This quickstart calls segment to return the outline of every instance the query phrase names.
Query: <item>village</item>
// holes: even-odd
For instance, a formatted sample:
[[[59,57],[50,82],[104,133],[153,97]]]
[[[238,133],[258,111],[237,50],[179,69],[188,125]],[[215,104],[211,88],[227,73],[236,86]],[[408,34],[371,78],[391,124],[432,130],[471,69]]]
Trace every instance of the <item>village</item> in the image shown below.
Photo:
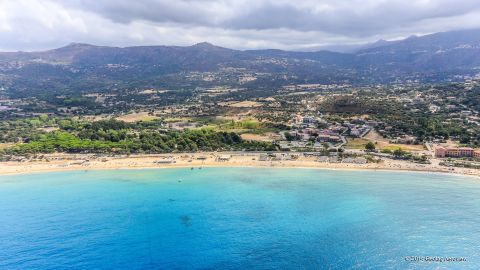
[[[377,86],[353,87],[347,84],[308,84],[286,85],[262,97],[248,96],[244,99],[233,98],[250,90],[240,87],[235,88],[221,86],[201,88],[197,87],[187,101],[174,99],[168,104],[160,106],[154,102],[167,98],[179,98],[173,91],[162,89],[138,89],[133,94],[136,98],[130,103],[116,93],[86,93],[82,99],[76,99],[65,95],[57,96],[66,106],[56,106],[52,112],[47,102],[31,98],[9,98],[1,91],[0,113],[9,120],[3,123],[5,132],[0,147],[5,149],[13,142],[27,142],[29,134],[46,134],[64,129],[59,122],[85,123],[113,119],[130,124],[152,125],[160,132],[179,132],[208,129],[218,132],[235,132],[244,140],[270,144],[277,150],[264,152],[257,160],[268,161],[295,159],[295,154],[286,157],[283,153],[298,153],[303,156],[314,156],[317,163],[353,163],[357,164],[376,163],[386,159],[403,160],[418,164],[428,164],[436,162],[448,168],[457,167],[476,168],[480,166],[476,159],[480,157],[480,151],[476,149],[480,142],[475,135],[480,130],[479,113],[480,106],[471,102],[480,84],[478,76],[474,78],[466,78],[465,82],[448,85],[426,85],[413,82],[396,84],[391,86]],[[27,121],[25,133],[10,134],[8,121]],[[242,70],[226,70],[223,75],[232,72],[243,81],[252,81],[263,75],[248,73],[242,75]],[[216,77],[212,74],[191,74],[193,79],[205,80]],[[25,160],[24,157],[9,157],[10,160]],[[99,108],[105,113],[92,113]]]

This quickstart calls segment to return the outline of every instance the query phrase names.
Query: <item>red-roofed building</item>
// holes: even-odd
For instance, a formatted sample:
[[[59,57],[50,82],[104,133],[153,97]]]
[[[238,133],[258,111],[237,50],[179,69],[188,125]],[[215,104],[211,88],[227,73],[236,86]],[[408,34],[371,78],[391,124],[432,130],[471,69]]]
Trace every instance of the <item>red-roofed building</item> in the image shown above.
[[[439,158],[452,157],[458,157],[456,158],[465,157],[480,157],[480,150],[474,150],[473,148],[465,147],[458,148],[452,147],[437,147],[435,150],[435,156]]]

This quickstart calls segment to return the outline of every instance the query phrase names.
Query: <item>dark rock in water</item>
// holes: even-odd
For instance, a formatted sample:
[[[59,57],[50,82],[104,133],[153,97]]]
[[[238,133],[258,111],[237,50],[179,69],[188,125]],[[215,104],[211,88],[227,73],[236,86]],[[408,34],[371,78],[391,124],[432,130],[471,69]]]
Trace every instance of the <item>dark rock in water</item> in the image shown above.
[[[179,217],[180,220],[183,226],[184,225],[186,227],[190,227],[191,225],[191,221],[190,223],[191,218],[190,217],[186,215],[183,215]]]

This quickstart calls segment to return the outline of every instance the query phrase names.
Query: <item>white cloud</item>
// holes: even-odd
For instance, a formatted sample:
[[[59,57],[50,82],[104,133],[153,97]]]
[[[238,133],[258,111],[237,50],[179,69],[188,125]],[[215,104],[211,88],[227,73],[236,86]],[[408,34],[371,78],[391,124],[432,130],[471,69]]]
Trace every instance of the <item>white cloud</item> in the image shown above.
[[[199,42],[208,41],[221,46],[243,49],[261,48],[302,49],[337,43],[352,44],[373,41],[380,38],[390,39],[411,35],[466,28],[480,28],[480,7],[477,0],[418,0],[414,1],[394,0],[275,0],[231,0],[146,0],[142,1],[120,0],[0,0],[0,50],[25,50],[44,49],[62,46],[71,42],[83,42],[104,45],[120,46],[141,45],[188,45]]]

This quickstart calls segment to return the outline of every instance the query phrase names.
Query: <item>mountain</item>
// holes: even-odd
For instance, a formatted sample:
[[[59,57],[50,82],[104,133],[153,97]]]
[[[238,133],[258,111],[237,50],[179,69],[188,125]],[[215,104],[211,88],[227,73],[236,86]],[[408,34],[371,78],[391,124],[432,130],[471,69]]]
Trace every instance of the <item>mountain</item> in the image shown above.
[[[480,67],[480,29],[468,30],[437,33],[423,36],[412,36],[403,40],[385,43],[381,46],[359,50],[355,55],[359,63],[367,64],[379,67],[389,67],[404,71],[414,71],[419,72],[426,71],[446,71],[460,69],[475,69]]]
[[[53,93],[92,91],[149,87],[192,88],[201,85],[221,84],[236,85],[238,76],[255,73],[261,75],[265,78],[242,86],[243,87],[270,88],[289,83],[344,83],[359,84],[384,83],[412,78],[427,81],[440,81],[449,80],[457,75],[471,75],[477,73],[480,66],[480,29],[436,33],[423,36],[412,36],[403,40],[391,41],[381,40],[375,43],[363,45],[350,53],[344,53],[327,51],[299,52],[270,49],[266,50],[235,50],[221,47],[205,42],[186,47],[174,46],[141,46],[120,48],[77,43],[73,43],[61,48],[39,52],[18,52],[0,53],[0,86],[9,89],[9,94],[22,96]],[[209,72],[218,73],[215,80],[207,81],[195,78],[190,72]]]
[[[466,49],[479,48],[480,46],[480,29],[474,29],[470,30],[466,30],[446,32],[442,32],[421,36],[411,36],[405,39],[391,42],[385,41],[382,42],[381,46],[375,46],[372,48],[366,48],[363,52],[374,51],[408,52],[416,51],[433,52],[440,50]]]
[[[377,41],[372,43],[352,44],[339,44],[325,45],[313,47],[306,50],[304,51],[328,51],[340,53],[354,53],[365,49],[383,46],[384,46],[395,41],[388,41],[381,39]]]

